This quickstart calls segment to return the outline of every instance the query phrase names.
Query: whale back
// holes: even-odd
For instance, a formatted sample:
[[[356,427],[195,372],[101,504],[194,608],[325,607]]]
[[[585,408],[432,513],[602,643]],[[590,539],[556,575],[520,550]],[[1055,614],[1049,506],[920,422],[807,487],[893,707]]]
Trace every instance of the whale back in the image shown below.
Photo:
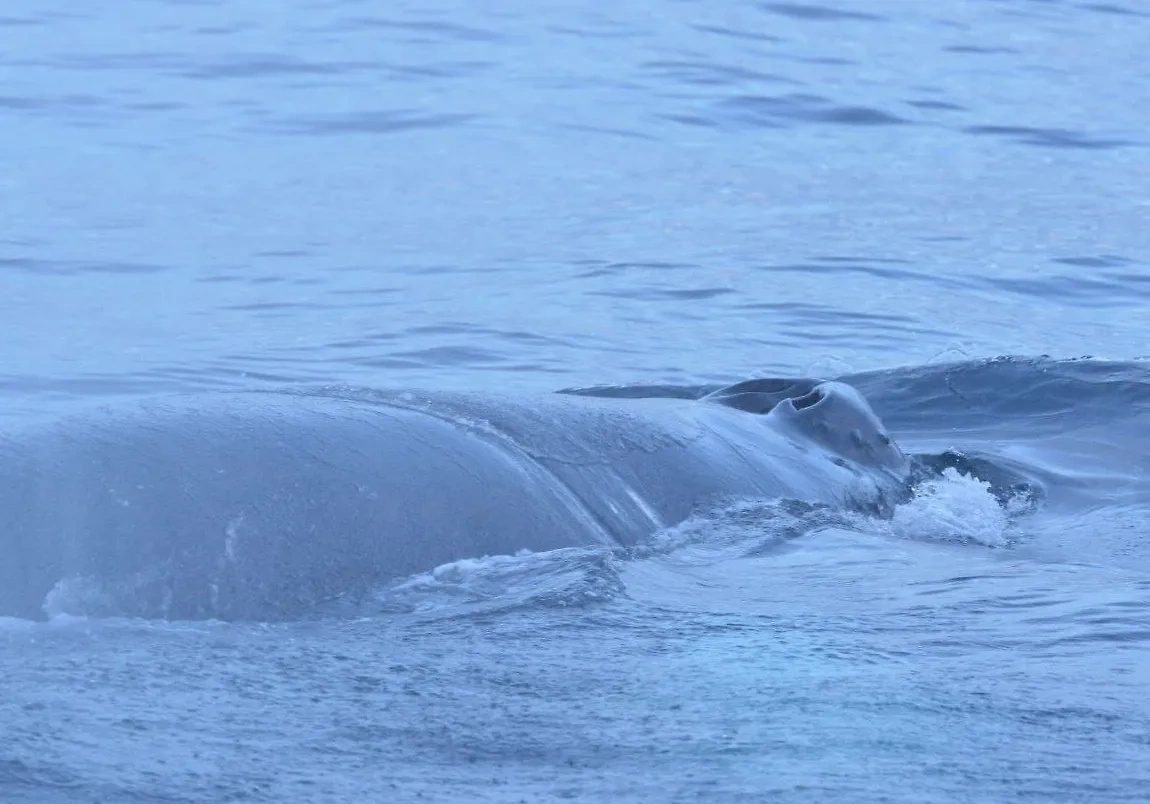
[[[703,397],[655,396],[641,398],[389,392],[347,388],[189,396],[101,409],[0,439],[0,553],[0,615],[37,616],[59,581],[96,579],[111,610],[166,617],[278,618],[306,610],[320,601],[367,592],[375,583],[464,558],[582,545],[631,545],[716,503],[733,498],[786,498],[830,505],[868,505],[905,480],[905,459],[861,396],[845,385],[804,380],[746,382]]]
[[[0,616],[40,617],[48,594],[59,581],[97,579],[115,600],[112,609],[173,618],[272,619],[311,607],[319,601],[364,590],[381,579],[400,577],[464,558],[610,542],[611,537],[589,519],[580,503],[539,465],[524,461],[478,434],[408,410],[359,405],[352,401],[269,394],[244,394],[122,406],[72,418],[0,442],[0,554]]]

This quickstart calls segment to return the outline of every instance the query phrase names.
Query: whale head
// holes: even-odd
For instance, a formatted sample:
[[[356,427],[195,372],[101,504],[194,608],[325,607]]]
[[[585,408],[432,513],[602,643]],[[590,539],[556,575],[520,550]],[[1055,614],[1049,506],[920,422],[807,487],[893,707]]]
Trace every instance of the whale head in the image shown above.
[[[773,407],[769,414],[786,424],[788,428],[799,431],[804,437],[848,461],[863,466],[882,469],[901,474],[908,471],[910,462],[887,432],[881,421],[861,394],[850,386],[840,382],[827,381],[818,383],[800,395],[788,396]]]

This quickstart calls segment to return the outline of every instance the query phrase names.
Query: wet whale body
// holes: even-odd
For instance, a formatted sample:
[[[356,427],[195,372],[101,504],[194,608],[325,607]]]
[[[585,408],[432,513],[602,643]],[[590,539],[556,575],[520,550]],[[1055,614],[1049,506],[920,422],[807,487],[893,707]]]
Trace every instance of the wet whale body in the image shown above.
[[[849,385],[811,380],[754,380],[693,397],[667,389],[602,389],[532,397],[337,389],[182,396],[104,408],[0,438],[0,616],[43,617],[46,603],[62,584],[88,584],[97,611],[169,618],[279,619],[302,614],[315,604],[462,558],[583,545],[631,545],[709,505],[730,498],[787,498],[831,505],[873,505],[905,486],[909,463],[863,398]]]

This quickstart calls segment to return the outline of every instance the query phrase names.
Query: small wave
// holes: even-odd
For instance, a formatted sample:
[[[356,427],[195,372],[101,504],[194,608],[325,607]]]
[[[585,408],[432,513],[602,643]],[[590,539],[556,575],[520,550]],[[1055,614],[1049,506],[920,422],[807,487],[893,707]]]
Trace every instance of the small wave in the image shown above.
[[[36,793],[36,800],[42,801],[45,789],[74,789],[77,785],[77,777],[69,771],[28,763],[19,759],[0,757],[0,786],[7,791],[23,788]],[[5,800],[12,801],[6,794]],[[21,796],[14,800],[21,800]]]
[[[852,374],[838,378],[859,390],[890,429],[896,433],[934,434],[943,430],[996,439],[1006,436],[1034,440],[1044,436],[1094,426],[1112,428],[1118,423],[1145,416],[1150,409],[1150,367],[1144,362],[1118,362],[1089,358],[1062,360],[1005,356],[991,359],[929,364],[922,366]]]
[[[796,539],[828,527],[856,528],[871,518],[864,514],[791,499],[736,499],[698,513],[676,526],[663,530],[646,543],[630,548],[628,557],[640,559],[690,551],[693,560],[699,559],[695,549],[705,552],[710,561],[769,554],[787,549]]]
[[[536,553],[524,550],[513,556],[488,556],[448,563],[431,570],[383,585],[354,607],[357,615],[404,613],[457,616],[525,608],[575,608],[607,602],[626,593],[618,571],[619,551],[603,547],[586,548],[578,547]],[[341,608],[343,614],[350,614],[345,603]]]

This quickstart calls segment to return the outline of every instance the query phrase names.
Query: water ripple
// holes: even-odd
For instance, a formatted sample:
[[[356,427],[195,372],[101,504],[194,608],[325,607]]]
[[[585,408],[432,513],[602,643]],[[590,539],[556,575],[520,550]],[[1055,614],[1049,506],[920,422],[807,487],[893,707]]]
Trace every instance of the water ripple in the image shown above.
[[[413,20],[395,19],[367,16],[356,16],[342,19],[333,25],[335,29],[343,31],[354,31],[375,28],[401,34],[397,39],[410,44],[427,44],[457,42],[488,42],[495,43],[505,41],[506,35],[495,31],[443,20]]]
[[[1105,258],[1059,258],[1051,261],[1071,266],[1098,269],[1087,275],[1080,272],[1073,274],[1047,274],[1035,277],[985,277],[983,281],[997,289],[1038,299],[1057,300],[1062,304],[1092,308],[1136,307],[1144,306],[1144,300],[1130,291],[1141,286],[1150,287],[1150,274],[1108,270],[1106,269],[1128,263]]]
[[[387,134],[408,131],[413,129],[454,128],[475,120],[477,116],[472,114],[450,113],[428,113],[413,109],[369,111],[340,115],[317,115],[279,118],[271,126],[282,133],[310,135]]]
[[[902,268],[886,267],[862,262],[835,260],[826,260],[817,262],[768,265],[757,266],[759,270],[775,273],[790,273],[814,275],[859,274],[885,280],[904,282],[924,282],[932,284],[954,283],[954,279],[935,276],[925,276],[912,267]]]
[[[869,13],[847,10],[834,7],[809,4],[785,3],[761,3],[760,8],[775,14],[804,20],[827,21],[883,21],[883,17]]]
[[[1143,11],[1139,11],[1126,7],[1113,4],[1093,3],[1088,4],[1082,4],[1077,7],[1082,9],[1099,13],[1114,15],[1146,18],[1150,15]]]
[[[735,97],[722,101],[720,108],[727,119],[744,124],[774,128],[783,127],[795,122],[829,124],[853,126],[884,126],[905,124],[909,121],[879,109],[856,105],[843,105],[822,96],[795,93],[775,96],[745,96]]]
[[[1096,256],[1081,256],[1053,258],[1051,262],[1068,265],[1091,268],[1109,268],[1120,267],[1135,264],[1134,260],[1117,255],[1098,255]]]
[[[692,23],[691,27],[695,30],[713,34],[732,39],[756,42],[776,43],[785,41],[783,37],[764,33],[746,30],[744,27],[734,28],[716,24],[710,24]]]
[[[343,75],[354,72],[379,70],[379,62],[334,61],[326,62],[312,61],[277,53],[251,53],[247,54],[230,54],[210,63],[202,63],[188,66],[178,72],[182,76],[195,79],[242,79],[289,75],[323,75],[328,76]]]
[[[941,111],[968,111],[967,107],[947,101],[929,100],[910,100],[904,101],[909,105],[916,108],[921,109]]]
[[[950,52],[964,54],[987,55],[1002,55],[1015,54],[1019,52],[1017,49],[1009,47],[972,45],[951,45],[943,48],[944,52]]]
[[[736,292],[730,288],[716,287],[714,288],[680,289],[652,288],[590,291],[590,295],[606,296],[648,301],[685,301],[710,299]]]
[[[115,262],[108,263],[61,260],[50,260],[31,258],[0,258],[0,271],[9,270],[44,276],[68,276],[80,274],[144,274],[161,272],[169,269],[169,266],[145,263]]]
[[[1138,144],[1131,140],[1098,138],[1082,132],[1065,129],[1007,125],[980,125],[963,128],[964,132],[979,136],[998,136],[1008,138],[1022,144],[1044,147],[1093,150],[1100,150],[1120,148]]]
[[[723,64],[706,61],[691,61],[661,60],[644,63],[639,66],[650,71],[659,78],[686,84],[705,86],[730,86],[751,83],[776,83],[797,84],[795,80],[781,75],[740,66]]]

